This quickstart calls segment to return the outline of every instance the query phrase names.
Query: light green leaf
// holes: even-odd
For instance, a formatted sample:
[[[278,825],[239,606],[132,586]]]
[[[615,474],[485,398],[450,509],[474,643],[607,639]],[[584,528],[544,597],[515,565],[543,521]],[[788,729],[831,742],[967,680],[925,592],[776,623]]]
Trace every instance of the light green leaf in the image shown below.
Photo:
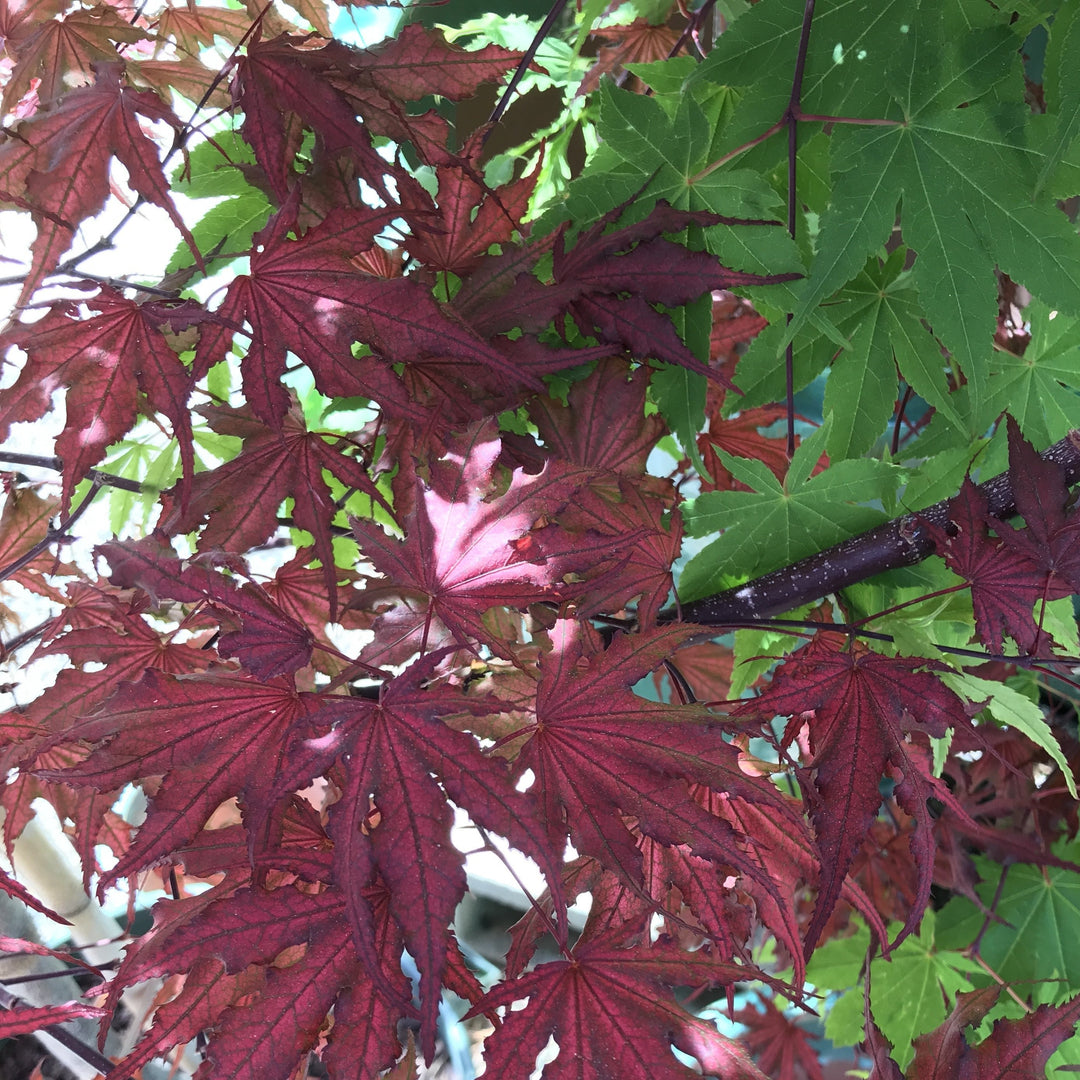
[[[666,60],[647,63],[629,63],[625,67],[659,94],[681,93],[685,80],[696,71],[698,64],[691,56],[677,56]]]
[[[705,536],[718,531],[722,535],[687,562],[679,581],[679,595],[688,601],[716,590],[726,575],[757,575],[793,562],[883,521],[885,514],[870,504],[903,481],[904,470],[877,460],[840,461],[815,477],[809,477],[827,433],[827,428],[801,444],[783,485],[762,471],[761,463],[725,456],[725,462],[744,483],[757,488],[753,491],[711,491],[685,503],[682,510],[688,536]]]
[[[771,628],[761,629],[737,629],[734,634],[732,673],[728,697],[735,699],[739,697],[776,663],[776,659],[793,651],[804,640]],[[791,613],[792,619],[805,618],[811,608],[803,607]]]
[[[1001,921],[987,921],[985,914],[964,897],[955,897],[938,913],[937,936],[941,947],[962,950],[979,938],[979,955],[996,974],[1026,998],[1039,980],[1057,980],[1062,994],[1080,991],[1080,875],[1067,869],[1020,864],[1004,868],[981,856],[974,858],[981,881],[975,889],[985,905],[994,904],[994,911]],[[1080,859],[1080,841],[1057,843],[1052,850],[1060,858],[1074,862]],[[984,986],[991,980],[988,975],[972,980]],[[1006,876],[997,896],[1002,873]]]
[[[864,994],[862,988],[855,988],[841,995],[831,1006],[825,1020],[825,1036],[838,1046],[852,1046],[864,1040]],[[847,1075],[854,1076],[852,1071]],[[869,1075],[862,1072],[863,1077]]]
[[[816,949],[807,964],[807,981],[817,989],[828,990],[844,990],[856,985],[860,979],[870,943],[870,932],[862,920],[857,918],[853,920],[856,928],[854,933],[842,938],[833,938],[825,942]]]
[[[275,209],[264,194],[254,188],[249,188],[244,193],[224,200],[208,210],[191,228],[196,243],[202,253],[209,253],[223,242],[223,252],[246,254],[251,245],[253,234],[265,226]],[[180,243],[170,258],[166,272],[171,273],[191,263],[191,255],[186,243]]]
[[[870,964],[870,1002],[874,1020],[893,1047],[892,1056],[901,1069],[905,1069],[914,1056],[913,1039],[939,1026],[948,1014],[957,993],[973,989],[967,975],[985,972],[981,966],[961,953],[942,950],[935,942],[935,913],[929,909],[923,916],[919,934],[908,936],[891,954],[888,960],[878,957]],[[891,932],[900,928],[896,923]]]
[[[650,379],[650,394],[683,452],[703,475],[707,474],[697,446],[697,435],[704,428],[707,386],[705,377],[684,367],[659,362]]]
[[[958,694],[975,703],[987,700],[986,710],[998,723],[1009,726],[1022,733],[1047,752],[1060,767],[1071,795],[1077,799],[1077,789],[1071,768],[1039,705],[1005,683],[979,678],[968,673],[948,672],[941,675],[942,681]]]

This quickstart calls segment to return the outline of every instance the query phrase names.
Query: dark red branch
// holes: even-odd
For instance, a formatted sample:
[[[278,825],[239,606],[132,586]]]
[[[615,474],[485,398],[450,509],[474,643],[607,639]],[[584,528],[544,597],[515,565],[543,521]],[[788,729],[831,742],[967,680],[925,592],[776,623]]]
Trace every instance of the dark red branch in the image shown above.
[[[826,550],[724,592],[682,606],[683,620],[715,627],[769,618],[816,600],[882,572],[918,563],[935,552],[934,544],[925,526],[927,522],[942,527],[947,523],[948,499],[918,512],[894,519]],[[1074,431],[1042,453],[1042,458],[1062,466],[1067,486],[1080,482],[1080,431]],[[1003,519],[1015,515],[1015,502],[1008,473],[1002,473],[977,486],[987,496],[990,515]]]

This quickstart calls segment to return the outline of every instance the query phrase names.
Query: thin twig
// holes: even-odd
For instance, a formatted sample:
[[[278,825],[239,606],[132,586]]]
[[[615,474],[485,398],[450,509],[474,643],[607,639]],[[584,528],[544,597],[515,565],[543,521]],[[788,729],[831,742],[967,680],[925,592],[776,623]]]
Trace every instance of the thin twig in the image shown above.
[[[58,540],[62,538],[85,512],[103,485],[94,480],[89,491],[77,508],[65,515],[55,529],[50,529],[44,538],[21,556],[0,570],[0,581],[6,580],[32,562]]]
[[[42,456],[0,451],[0,462],[48,469],[59,472],[63,471],[63,460],[57,456]],[[101,485],[139,493],[151,490],[139,482],[103,472],[91,468],[86,477]]]
[[[533,60],[540,46],[561,15],[567,4],[567,0],[556,0],[539,28],[528,48],[523,55],[515,72],[488,119],[488,125],[494,125],[499,121],[508,107],[511,99]],[[491,132],[490,128],[484,137],[485,142]]]
[[[60,1024],[44,1026],[39,1030],[47,1033],[59,1043],[107,1078],[112,1071],[113,1063],[94,1048],[86,1044]],[[27,1004],[0,986],[0,1006],[7,1009],[14,1009]]]

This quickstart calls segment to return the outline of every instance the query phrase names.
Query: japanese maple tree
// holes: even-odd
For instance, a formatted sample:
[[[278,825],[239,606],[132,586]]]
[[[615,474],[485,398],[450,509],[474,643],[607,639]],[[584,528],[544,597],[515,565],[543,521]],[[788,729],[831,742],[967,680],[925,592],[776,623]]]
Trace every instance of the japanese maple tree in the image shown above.
[[[821,1079],[843,1066],[873,1077],[1039,1077],[1080,1062],[1080,855],[1076,799],[1080,518],[1070,487],[1080,480],[1079,6],[1071,1],[885,0],[869,9],[832,0],[554,5],[546,19],[441,6],[25,0],[2,9],[0,202],[27,245],[6,247],[10,315],[0,334],[0,580],[3,584],[2,836],[9,857],[45,799],[75,844],[88,894],[165,892],[113,971],[31,941],[0,939],[2,951],[56,955],[92,973],[85,1001],[34,1006],[0,983],[0,1037],[50,1030],[97,1072],[123,1080],[162,1060],[201,1079],[406,1076],[436,1056],[452,1003],[490,1077]],[[454,928],[477,853],[540,877],[496,970]],[[104,1038],[127,990],[151,980],[163,987],[130,1044],[108,1060]],[[60,915],[3,869],[0,889],[45,917]],[[89,1017],[102,1023],[97,1048],[62,1026]]]

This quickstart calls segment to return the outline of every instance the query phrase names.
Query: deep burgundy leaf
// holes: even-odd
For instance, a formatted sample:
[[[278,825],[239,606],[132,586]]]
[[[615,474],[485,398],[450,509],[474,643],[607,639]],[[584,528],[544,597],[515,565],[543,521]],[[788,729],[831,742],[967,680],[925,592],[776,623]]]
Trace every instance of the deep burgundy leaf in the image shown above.
[[[1065,506],[1068,495],[1061,466],[1042,458],[1022,436],[1014,419],[1008,416],[1008,429],[1010,464],[1009,472],[1017,510],[1022,514],[1027,527],[1020,531],[1004,522],[992,522],[1005,545],[1024,555],[1049,576],[1046,598],[1058,598],[1080,590],[1080,516],[1074,511],[1066,515]]]
[[[174,203],[162,168],[158,146],[143,133],[140,117],[163,122],[179,130],[180,123],[169,107],[152,92],[133,90],[121,84],[118,64],[98,66],[94,85],[68,93],[58,107],[19,126],[18,137],[0,146],[0,189],[26,190],[35,209],[33,216],[39,233],[32,247],[32,267],[24,282],[18,303],[22,305],[55,267],[70,244],[78,224],[100,211],[109,195],[109,164],[114,154],[128,170],[130,185],[139,195],[165,210],[191,249],[197,263],[202,267],[201,256]]]
[[[396,215],[391,210],[339,211],[298,240],[286,238],[294,216],[288,207],[256,239],[249,275],[236,278],[217,314],[224,326],[233,328],[252,323],[251,342],[243,362],[245,396],[258,418],[278,427],[289,406],[288,394],[279,381],[290,349],[310,366],[319,389],[329,396],[374,398],[394,415],[423,420],[425,412],[407,397],[399,380],[386,381],[385,363],[408,363],[427,357],[483,364],[517,384],[538,385],[534,376],[524,372],[470,328],[451,309],[440,307],[426,287],[409,278],[383,279],[357,270],[351,259],[373,247],[378,230]],[[198,376],[224,357],[232,336],[231,332],[213,331],[201,339],[194,366]],[[378,356],[353,359],[351,345],[355,339],[367,344]]]
[[[331,1046],[340,1039],[345,1054],[364,1046],[376,1071],[393,1063],[399,1051],[395,1025],[408,999],[408,985],[399,968],[401,938],[376,890],[371,890],[372,934],[382,981],[394,994],[390,1004],[375,991],[350,936],[342,895],[332,888],[320,893],[302,892],[288,885],[271,890],[244,890],[217,898],[213,893],[179,903],[165,901],[155,907],[155,929],[123,962],[115,980],[122,986],[195,965],[197,957],[216,957],[231,976],[257,964],[266,971],[266,984],[256,1001],[230,1005],[219,1018],[206,1055],[219,1071],[248,1080],[285,1080],[314,1043],[330,1009],[344,1010],[355,1026],[336,1027],[330,1038]]]
[[[435,209],[427,201],[414,209],[407,206],[403,209],[413,228],[413,234],[407,241],[410,253],[423,262],[429,270],[450,271],[463,278],[484,259],[492,245],[510,242],[518,228],[518,222],[527,209],[537,176],[515,181],[495,191],[488,188],[472,165],[445,165],[438,170],[439,186]]]
[[[166,597],[186,603],[208,602],[216,609],[239,617],[242,627],[238,630],[228,626],[219,643],[219,651],[226,656],[238,656],[249,670],[259,678],[266,679],[304,667],[311,658],[313,638],[310,630],[281,610],[259,586],[250,581],[237,588],[230,579],[211,568],[211,563],[194,561],[183,563],[154,536],[144,540],[124,543],[113,542],[99,546],[97,551],[110,562],[113,582],[119,586],[142,588],[154,598]]]
[[[273,40],[252,42],[239,64],[232,84],[234,101],[244,114],[243,134],[263,169],[280,204],[290,195],[289,172],[300,142],[291,138],[287,123],[288,113],[294,113],[320,136],[331,153],[347,149],[355,153],[363,166],[365,179],[389,202],[384,176],[397,170],[379,157],[372,146],[370,136],[346,97],[318,75],[320,69],[350,54],[348,47],[336,42],[326,43],[323,49],[308,50],[300,47],[300,40],[283,35]]]
[[[365,494],[390,510],[362,463],[345,451],[352,448],[347,440],[336,438],[330,443],[320,433],[308,431],[299,407],[293,404],[278,430],[263,426],[246,410],[213,407],[203,410],[214,431],[244,437],[243,449],[236,458],[194,478],[186,508],[181,504],[162,521],[161,529],[171,535],[193,532],[205,518],[208,522],[199,539],[199,550],[247,551],[269,539],[279,529],[278,510],[286,498],[293,498],[293,523],[313,534],[315,555],[322,564],[322,581],[327,598],[329,621],[336,621],[339,572],[336,567],[331,538],[331,523],[340,510],[323,476],[324,469],[348,487]]]
[[[0,580],[14,581],[33,592],[55,597],[59,591],[48,583],[47,576],[58,570],[55,555],[45,550],[30,562],[24,561],[46,537],[60,505],[57,498],[43,498],[29,486],[21,486],[5,478],[3,484],[6,497],[0,519]]]
[[[984,645],[994,652],[1001,652],[1004,633],[1010,635],[1022,650],[1029,653],[1036,649],[1040,632],[1032,614],[1034,604],[1041,599],[1057,599],[1073,591],[1062,582],[1054,582],[1022,546],[992,538],[986,525],[989,520],[1000,533],[1007,526],[989,517],[987,496],[967,477],[957,497],[950,501],[948,513],[952,528],[946,531],[930,523],[926,524],[948,566],[970,582],[977,634]]]
[[[671,1045],[698,1058],[707,1074],[738,1080],[766,1080],[739,1045],[719,1034],[714,1024],[694,1018],[677,1007],[666,988],[676,984],[700,986],[728,985],[747,976],[746,967],[712,959],[703,950],[690,954],[671,945],[617,949],[600,944],[575,948],[573,959],[540,965],[530,974],[495,988],[469,1014],[485,1013],[528,996],[528,1010],[506,1013],[503,1022],[484,1044],[487,1069],[501,1076],[513,1076],[523,1062],[533,1062],[554,1035],[559,1045],[559,1057],[544,1073],[586,1080],[607,1080],[614,1076],[688,1080],[698,1074],[673,1057]]]
[[[974,1046],[967,1042],[963,1033],[970,1025],[978,1024],[996,1002],[1001,988],[992,986],[985,989],[959,995],[952,1013],[938,1029],[914,1040],[916,1055],[908,1071],[909,1080],[1024,1080],[1044,1075],[1046,1063],[1060,1044],[1071,1036],[1080,1013],[1080,997],[1059,1006],[1042,1005],[1018,1020],[998,1019],[987,1039]]]
[[[5,391],[0,406],[0,438],[5,437],[12,423],[40,419],[51,407],[52,392],[60,386],[66,386],[66,425],[55,446],[64,464],[63,507],[68,505],[74,488],[103,457],[108,446],[122,438],[136,422],[142,391],[150,407],[168,417],[180,449],[184,475],[189,479],[195,468],[188,398],[191,387],[190,375],[158,327],[166,320],[156,308],[139,305],[105,287],[96,297],[78,304],[67,302],[52,306],[44,318],[32,323],[17,323],[0,337],[0,354],[14,344],[27,351],[27,361],[16,383]],[[89,308],[95,313],[85,318],[83,309]]]
[[[758,698],[734,707],[735,715],[756,715],[770,721],[775,714],[793,717],[784,739],[790,744],[802,723],[808,724],[813,775],[804,789],[815,827],[821,867],[818,902],[805,938],[804,951],[809,956],[840,895],[844,879],[869,824],[880,807],[879,781],[887,765],[895,767],[903,776],[895,797],[917,821],[911,842],[919,870],[918,895],[897,943],[914,930],[928,901],[933,867],[932,820],[926,805],[927,797],[949,798],[943,783],[924,771],[921,759],[912,757],[906,734],[917,730],[931,736],[943,736],[949,728],[970,722],[962,701],[930,672],[939,666],[933,661],[909,657],[884,657],[856,643],[846,649],[840,636],[820,633],[807,646],[786,660],[777,670],[768,689]]]
[[[421,972],[421,1039],[426,1054],[430,1054],[448,944],[448,927],[466,887],[462,854],[449,842],[453,815],[447,800],[468,808],[473,821],[510,840],[554,876],[558,867],[549,854],[532,796],[515,791],[506,762],[482,754],[473,737],[446,726],[441,716],[459,714],[475,706],[457,693],[421,690],[421,671],[433,661],[388,684],[377,704],[353,698],[328,698],[314,718],[307,759],[283,771],[279,784],[289,788],[328,769],[338,759],[343,773],[343,796],[330,810],[330,832],[335,844],[335,879],[342,889],[355,938],[365,941],[370,935],[369,899],[364,891],[375,869],[387,886],[389,909],[402,928],[405,944]],[[560,908],[558,922],[565,928],[565,917]]]
[[[759,995],[761,1010],[754,1005],[748,1005],[736,1012],[734,1018],[748,1027],[748,1034],[744,1037],[760,1068],[776,1080],[825,1080],[818,1056],[810,1044],[810,1037],[804,1028],[776,1007],[774,999]]]
[[[642,884],[642,857],[626,819],[635,819],[640,832],[666,845],[688,845],[692,852],[761,882],[766,891],[774,886],[747,851],[752,842],[694,800],[687,784],[695,782],[769,807],[782,817],[791,811],[771,785],[755,782],[738,768],[738,751],[707,725],[711,716],[703,710],[648,701],[633,694],[629,689],[692,633],[688,628],[669,626],[634,635],[621,635],[604,651],[588,628],[568,620],[555,624],[551,652],[544,654],[536,700],[536,724],[521,728],[525,741],[516,761],[519,768],[531,768],[552,844],[567,836],[580,852],[590,855],[636,888]],[[617,773],[610,769],[612,759],[621,762]]]
[[[253,997],[264,989],[266,973],[264,969],[253,967],[234,975],[226,973],[220,960],[209,956],[198,957],[185,979],[180,993],[170,1001],[156,1009],[152,1026],[138,1046],[110,1071],[108,1080],[128,1080],[154,1058],[163,1055],[176,1046],[182,1046],[213,1026],[225,1009],[235,1004],[241,1007],[251,1006]]]
[[[100,888],[134,870],[153,865],[192,840],[221,803],[238,794],[254,801],[274,785],[274,776],[285,768],[290,754],[289,729],[311,711],[311,701],[300,697],[286,680],[279,678],[266,683],[234,674],[175,678],[150,669],[139,684],[122,688],[99,713],[74,724],[65,735],[68,740],[82,739],[99,744],[83,764],[60,770],[40,769],[40,776],[109,791],[149,777],[164,776],[130,851],[102,880]]]
[[[700,362],[683,343],[670,320],[655,309],[654,304],[681,305],[708,291],[738,284],[757,284],[789,280],[800,275],[788,274],[769,278],[730,271],[705,252],[694,252],[661,238],[661,234],[679,232],[693,224],[708,225],[724,220],[709,213],[679,211],[661,202],[644,221],[605,234],[605,229],[621,212],[622,206],[582,233],[568,254],[565,245],[565,226],[535,246],[537,258],[552,249],[554,258],[553,281],[542,282],[528,271],[527,247],[518,255],[505,253],[479,269],[480,286],[466,287],[454,302],[482,332],[489,335],[519,328],[527,333],[537,333],[560,314],[570,313],[585,332],[596,335],[600,341],[628,348],[636,359],[656,358],[682,365],[730,385],[728,378]],[[506,294],[513,286],[513,303],[506,303]]]
[[[530,403],[529,411],[546,446],[552,454],[574,463],[605,471],[635,477],[643,475],[647,457],[663,430],[663,424],[658,415],[645,416],[645,399],[648,371],[642,367],[631,373],[624,359],[614,357],[600,362],[590,377],[570,387],[565,405],[549,397],[538,398]]]
[[[63,925],[70,925],[69,921],[38,900],[21,884],[13,878],[5,871],[0,868],[0,890],[50,919]]]

